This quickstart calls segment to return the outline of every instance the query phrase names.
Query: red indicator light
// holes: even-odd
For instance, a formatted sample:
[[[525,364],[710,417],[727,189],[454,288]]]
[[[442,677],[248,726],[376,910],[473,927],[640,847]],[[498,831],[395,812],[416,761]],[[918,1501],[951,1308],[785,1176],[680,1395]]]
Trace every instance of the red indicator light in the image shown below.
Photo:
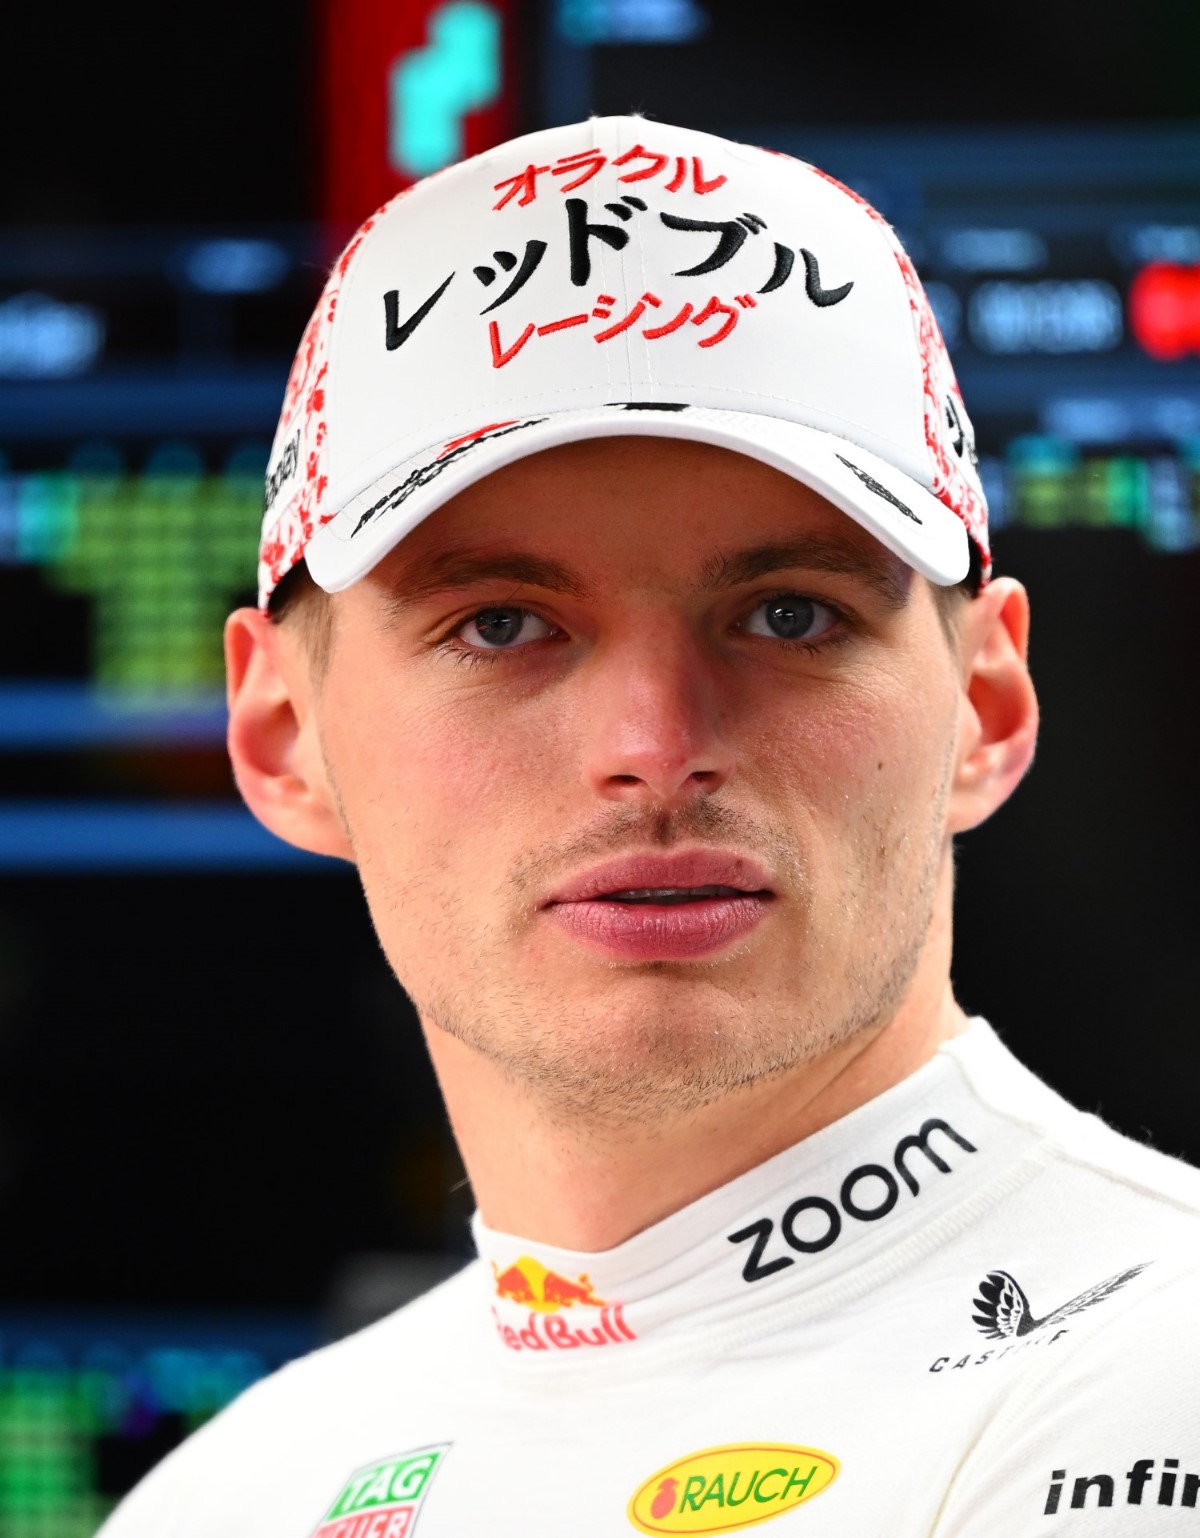
[[[1200,265],[1192,266],[1163,262],[1148,264],[1136,275],[1129,292],[1129,325],[1138,343],[1150,356],[1160,361],[1176,361],[1194,352],[1200,354]]]

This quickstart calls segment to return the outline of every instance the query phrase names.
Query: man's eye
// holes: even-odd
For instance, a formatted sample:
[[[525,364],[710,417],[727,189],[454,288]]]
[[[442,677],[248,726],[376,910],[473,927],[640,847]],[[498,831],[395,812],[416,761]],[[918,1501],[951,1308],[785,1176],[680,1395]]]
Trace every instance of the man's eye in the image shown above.
[[[553,627],[538,616],[520,607],[506,606],[482,609],[461,625],[456,633],[459,638],[469,645],[482,650],[496,650],[547,638],[553,634]]]
[[[740,628],[751,634],[792,641],[814,641],[821,638],[836,622],[837,617],[828,606],[798,594],[786,593],[773,596],[759,603],[742,623]]]

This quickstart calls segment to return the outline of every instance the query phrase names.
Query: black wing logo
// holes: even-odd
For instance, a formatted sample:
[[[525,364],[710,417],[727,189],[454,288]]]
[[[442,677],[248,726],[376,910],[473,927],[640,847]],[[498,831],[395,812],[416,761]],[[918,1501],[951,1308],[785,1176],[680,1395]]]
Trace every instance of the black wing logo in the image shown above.
[[[1148,1263],[1143,1263],[1123,1271],[1088,1289],[1045,1316],[1035,1318],[1024,1290],[1009,1273],[997,1270],[989,1273],[979,1285],[980,1296],[972,1301],[977,1312],[971,1317],[983,1335],[995,1340],[1024,1336],[1082,1311],[1106,1299],[1143,1271]]]

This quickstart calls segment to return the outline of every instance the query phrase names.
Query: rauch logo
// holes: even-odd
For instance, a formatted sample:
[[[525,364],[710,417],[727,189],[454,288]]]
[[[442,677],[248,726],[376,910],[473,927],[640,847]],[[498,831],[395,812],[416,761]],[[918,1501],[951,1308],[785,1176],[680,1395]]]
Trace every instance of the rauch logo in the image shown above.
[[[528,1309],[527,1323],[519,1327],[505,1322],[494,1308],[497,1328],[503,1342],[512,1350],[574,1349],[587,1346],[621,1344],[638,1338],[623,1317],[623,1305],[598,1298],[586,1272],[573,1281],[549,1269],[530,1256],[523,1256],[502,1272],[493,1261],[497,1297]],[[597,1310],[595,1325],[574,1328],[559,1312],[578,1307]]]
[[[349,1478],[325,1517],[313,1534],[313,1538],[406,1538],[413,1530],[420,1507],[427,1493],[432,1477],[450,1447],[448,1443],[420,1449],[372,1464],[357,1471]]]
[[[657,1471],[638,1488],[626,1509],[632,1526],[647,1534],[719,1534],[757,1524],[790,1510],[829,1487],[839,1472],[839,1461],[827,1452],[801,1446],[750,1443],[721,1446],[692,1453]]]

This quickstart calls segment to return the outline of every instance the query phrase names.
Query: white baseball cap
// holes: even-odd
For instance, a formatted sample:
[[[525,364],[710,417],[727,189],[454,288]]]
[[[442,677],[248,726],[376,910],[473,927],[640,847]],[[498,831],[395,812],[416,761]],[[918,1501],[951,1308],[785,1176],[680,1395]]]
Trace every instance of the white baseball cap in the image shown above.
[[[438,173],[393,199],[363,225],[335,265],[294,361],[267,474],[259,574],[260,603],[302,558],[319,586],[333,593],[352,585],[443,502],[505,464],[563,442],[614,435],[645,435],[706,441],[759,459],[815,489],[935,584],[952,585],[968,575],[972,542],[983,581],[990,575],[986,505],[975,465],[973,433],[941,335],[914,267],[890,227],[868,203],[824,173],[788,156],[637,117],[608,117],[528,135]]]

